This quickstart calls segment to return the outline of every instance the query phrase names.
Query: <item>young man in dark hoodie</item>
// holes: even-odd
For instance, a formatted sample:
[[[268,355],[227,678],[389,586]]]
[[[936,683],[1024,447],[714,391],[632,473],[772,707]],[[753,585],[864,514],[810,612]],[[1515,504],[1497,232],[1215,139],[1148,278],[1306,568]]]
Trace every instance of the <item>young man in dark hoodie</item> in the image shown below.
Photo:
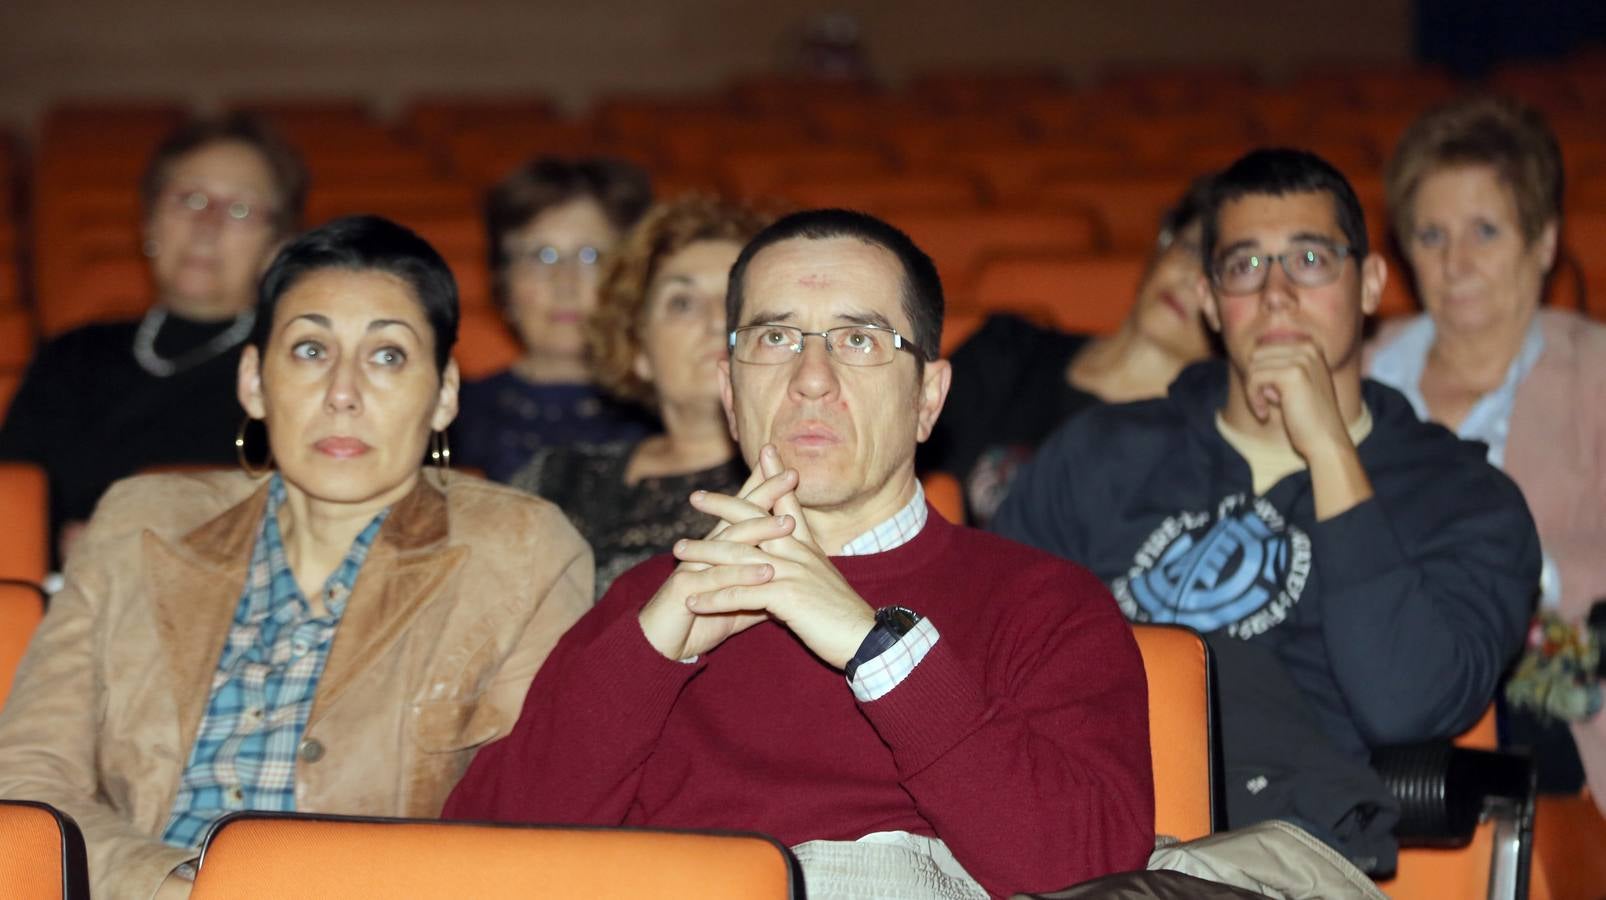
[[[1499,675],[1521,646],[1541,567],[1535,528],[1516,486],[1484,460],[1484,449],[1419,420],[1401,394],[1361,376],[1362,325],[1377,306],[1387,273],[1382,257],[1369,253],[1362,211],[1350,185],[1332,165],[1302,150],[1254,150],[1218,179],[1204,212],[1202,300],[1207,320],[1225,344],[1227,358],[1185,368],[1163,399],[1093,409],[1064,424],[1021,476],[993,522],[997,532],[1081,562],[1109,584],[1130,620],[1186,624],[1207,636],[1218,665],[1230,825],[1281,817],[1301,825],[1376,873],[1393,869],[1397,807],[1366,763],[1374,747],[1453,736],[1474,722],[1492,699]]]

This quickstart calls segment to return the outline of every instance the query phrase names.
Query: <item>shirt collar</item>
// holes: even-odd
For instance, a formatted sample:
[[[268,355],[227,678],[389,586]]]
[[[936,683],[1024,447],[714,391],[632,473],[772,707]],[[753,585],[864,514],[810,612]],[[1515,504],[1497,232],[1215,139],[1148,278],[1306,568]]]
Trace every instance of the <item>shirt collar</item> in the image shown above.
[[[1463,419],[1457,431],[1458,437],[1485,442],[1488,447],[1488,459],[1493,464],[1502,468],[1508,423],[1515,404],[1517,389],[1538,361],[1544,350],[1545,341],[1540,317],[1536,315],[1531,322],[1522,344],[1512,361],[1500,386],[1481,397]],[[1374,357],[1370,376],[1394,387],[1407,398],[1420,419],[1428,420],[1429,412],[1420,388],[1420,382],[1436,333],[1433,321],[1427,314],[1423,314],[1404,327],[1396,339]]]
[[[904,545],[917,536],[927,523],[928,511],[924,493],[920,483],[916,480],[914,492],[910,500],[892,516],[843,545],[836,555],[841,556],[856,556],[888,551]]]

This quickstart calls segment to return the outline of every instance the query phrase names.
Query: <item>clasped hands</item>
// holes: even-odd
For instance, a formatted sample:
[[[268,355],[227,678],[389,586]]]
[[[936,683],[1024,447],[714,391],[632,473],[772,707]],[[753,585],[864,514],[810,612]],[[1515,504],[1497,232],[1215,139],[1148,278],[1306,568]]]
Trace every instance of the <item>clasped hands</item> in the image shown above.
[[[771,617],[787,627],[816,655],[839,670],[847,664],[874,625],[874,611],[846,581],[812,537],[795,493],[800,473],[783,467],[775,447],[765,444],[754,472],[737,496],[698,491],[691,499],[692,507],[721,519],[704,539],[682,539],[672,549],[680,564],[644,607],[637,618],[649,642],[668,659],[682,660],[708,653],[729,637]]]

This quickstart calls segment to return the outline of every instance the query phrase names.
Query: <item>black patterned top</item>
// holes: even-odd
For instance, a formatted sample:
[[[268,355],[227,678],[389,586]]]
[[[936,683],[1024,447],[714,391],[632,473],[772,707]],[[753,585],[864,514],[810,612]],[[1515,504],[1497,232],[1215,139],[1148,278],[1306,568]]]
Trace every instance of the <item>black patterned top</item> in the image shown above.
[[[638,440],[657,429],[653,416],[638,407],[609,397],[591,384],[535,384],[508,370],[480,381],[464,383],[460,390],[460,414],[452,426],[453,464],[481,470],[491,480],[505,482],[541,448],[586,443],[596,444]]]
[[[668,552],[676,541],[684,537],[701,537],[712,528],[716,520],[690,507],[689,494],[700,489],[735,495],[749,473],[740,456],[711,469],[685,474],[646,478],[631,486],[625,483],[624,473],[639,441],[622,441],[599,444],[582,444],[540,450],[510,479],[513,485],[556,503],[592,547],[596,568],[596,597],[600,598],[616,577],[652,555]]]

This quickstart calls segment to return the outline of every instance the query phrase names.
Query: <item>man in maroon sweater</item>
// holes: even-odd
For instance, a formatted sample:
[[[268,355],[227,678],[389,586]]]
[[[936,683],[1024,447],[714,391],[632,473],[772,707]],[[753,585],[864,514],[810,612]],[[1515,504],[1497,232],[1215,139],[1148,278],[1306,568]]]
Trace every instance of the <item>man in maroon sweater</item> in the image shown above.
[[[913,468],[915,445],[926,438],[942,406],[951,372],[937,359],[943,300],[935,267],[900,231],[862,214],[827,209],[785,217],[749,243],[733,268],[727,303],[729,360],[718,364],[727,417],[754,475],[738,497],[697,491],[688,502],[721,521],[705,540],[688,540],[621,577],[598,606],[561,640],[536,678],[512,735],[482,750],[445,808],[448,818],[756,830],[797,847],[811,896],[970,897],[1056,889],[1106,873],[1142,867],[1153,844],[1153,806],[1144,672],[1131,633],[1107,590],[1084,569],[1015,543],[949,524],[927,507]]]

